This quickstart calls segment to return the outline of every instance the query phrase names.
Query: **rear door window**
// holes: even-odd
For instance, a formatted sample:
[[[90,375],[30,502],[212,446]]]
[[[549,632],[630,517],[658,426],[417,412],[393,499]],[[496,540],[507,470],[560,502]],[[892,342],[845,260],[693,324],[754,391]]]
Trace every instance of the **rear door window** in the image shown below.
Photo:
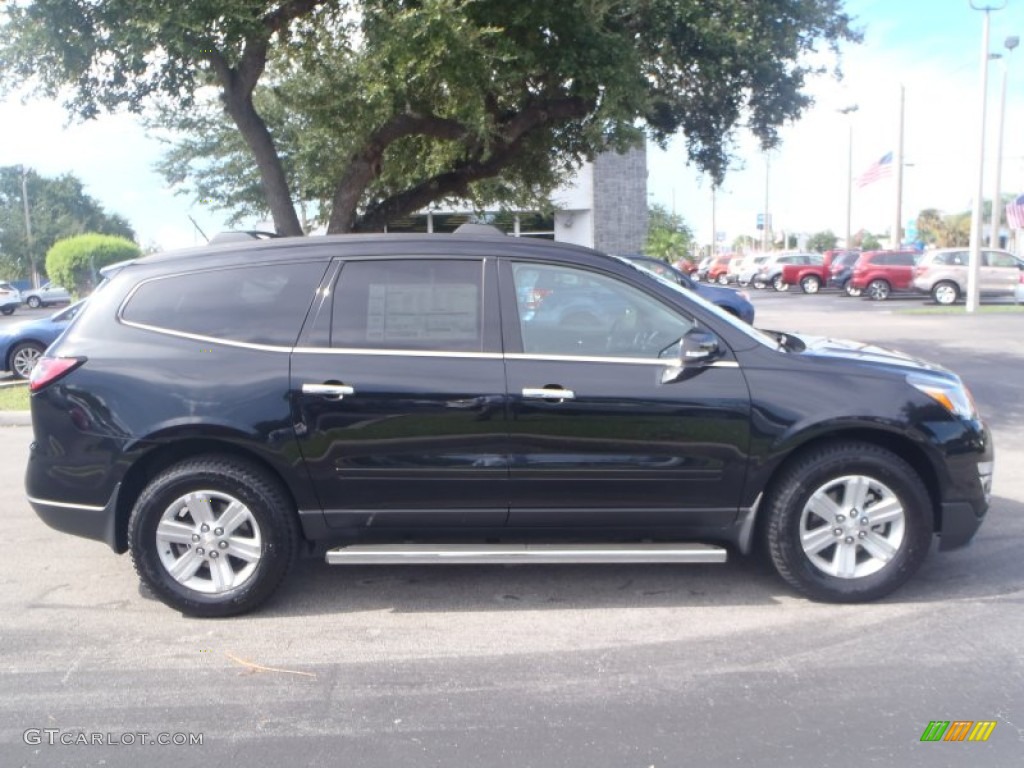
[[[483,259],[382,259],[347,262],[343,267],[335,291],[331,329],[331,346],[343,348],[451,352],[480,352],[483,348]]]

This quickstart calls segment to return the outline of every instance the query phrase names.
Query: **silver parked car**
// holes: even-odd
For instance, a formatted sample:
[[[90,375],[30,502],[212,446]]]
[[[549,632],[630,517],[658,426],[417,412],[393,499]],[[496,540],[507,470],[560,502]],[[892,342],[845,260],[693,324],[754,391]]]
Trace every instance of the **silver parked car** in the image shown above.
[[[922,292],[929,293],[938,304],[951,305],[960,299],[967,291],[968,268],[970,251],[966,248],[946,248],[925,252],[914,268],[914,288]],[[1024,264],[1009,252],[982,248],[979,272],[979,291],[982,295],[995,296],[1013,296],[1019,281]]]
[[[23,301],[32,309],[48,306],[53,304],[70,303],[71,299],[70,293],[64,288],[60,286],[56,286],[49,282],[37,289],[32,289],[27,291],[22,294]]]

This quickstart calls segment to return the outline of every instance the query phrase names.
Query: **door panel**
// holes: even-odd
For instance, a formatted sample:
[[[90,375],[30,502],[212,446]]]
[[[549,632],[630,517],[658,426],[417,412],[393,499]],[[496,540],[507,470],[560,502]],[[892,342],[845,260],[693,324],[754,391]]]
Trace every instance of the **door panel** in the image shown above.
[[[508,471],[505,373],[497,338],[496,278],[483,259],[380,259],[345,262],[333,291],[333,305],[321,312],[304,338],[329,339],[330,347],[303,346],[292,354],[291,390],[300,448],[330,527],[447,527],[504,525],[508,508]],[[315,326],[327,322],[331,329],[328,335]]]
[[[717,363],[676,376],[669,375],[677,364],[680,337],[695,326],[695,321],[642,288],[618,277],[567,266],[510,263],[502,266],[501,278],[503,314],[510,413],[510,526],[591,526],[726,525],[735,519],[745,474],[749,447],[749,394],[744,376],[725,347]]]
[[[678,524],[725,525],[734,519],[744,481],[749,440],[749,395],[743,375],[737,367],[708,367],[685,379],[661,383],[667,365],[577,360],[536,360],[520,358],[507,360],[510,395],[511,525],[665,525]],[[523,390],[557,384],[574,394],[573,400],[524,399]]]

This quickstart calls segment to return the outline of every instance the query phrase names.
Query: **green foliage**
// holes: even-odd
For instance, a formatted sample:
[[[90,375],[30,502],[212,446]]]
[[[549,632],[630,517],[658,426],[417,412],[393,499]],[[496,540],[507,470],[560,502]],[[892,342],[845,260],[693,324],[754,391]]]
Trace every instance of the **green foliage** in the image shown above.
[[[58,241],[49,250],[46,256],[46,268],[51,280],[66,287],[77,297],[88,294],[98,283],[100,269],[105,266],[141,256],[141,250],[137,244],[123,237],[93,233],[87,233]]]
[[[56,178],[43,177],[30,169],[26,170],[24,185],[27,190],[33,243],[30,248],[25,226],[22,175],[20,166],[0,167],[0,278],[8,279],[25,277],[31,274],[33,261],[42,270],[42,257],[57,240],[63,238],[89,231],[134,238],[135,234],[126,219],[116,214],[108,214],[97,200],[86,194],[81,181],[69,173]]]
[[[852,243],[854,248],[859,248],[863,250],[876,250],[882,248],[882,244],[879,238],[873,234],[864,230],[861,230],[851,237]]]
[[[489,0],[204,0],[178,4],[152,0],[39,0],[8,4],[0,60],[9,87],[33,82],[45,96],[63,97],[70,112],[86,119],[103,110],[160,108],[150,116],[172,130],[172,148],[162,170],[197,197],[241,217],[270,211],[283,235],[302,229],[294,205],[308,205],[310,222],[327,222],[330,230],[379,229],[390,220],[442,200],[467,199],[480,207],[541,199],[583,160],[603,150],[636,145],[645,133],[661,143],[677,133],[685,134],[689,160],[720,184],[741,128],[749,128],[765,149],[777,145],[779,126],[800,116],[811,102],[804,92],[808,77],[825,71],[818,50],[859,38],[839,0],[560,0],[556,2]]]
[[[835,249],[838,241],[837,236],[830,230],[826,230],[814,234],[809,237],[807,243],[807,249],[822,253],[826,251]]]
[[[679,259],[692,260],[691,250],[694,238],[693,233],[681,215],[670,213],[664,206],[654,205],[648,211],[648,231],[644,247],[644,254],[671,263]]]

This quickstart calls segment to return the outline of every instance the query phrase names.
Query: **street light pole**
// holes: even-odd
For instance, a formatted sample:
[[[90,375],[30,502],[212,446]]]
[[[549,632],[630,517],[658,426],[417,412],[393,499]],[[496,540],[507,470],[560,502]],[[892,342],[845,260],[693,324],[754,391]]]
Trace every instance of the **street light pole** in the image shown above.
[[[852,203],[852,144],[853,128],[852,119],[849,119],[849,115],[858,110],[858,105],[854,104],[838,110],[842,114],[848,116],[848,155],[846,187],[846,203],[845,236],[844,247],[848,249],[851,247],[851,225]]]
[[[902,246],[902,213],[904,126],[905,98],[905,87],[901,83],[900,88],[898,136],[897,145],[897,151],[895,161],[895,184],[896,190],[895,213],[893,228],[893,250],[900,250]]]
[[[1003,58],[1001,93],[997,135],[997,157],[994,174],[990,236],[989,243],[991,248],[999,248],[999,235],[1002,217],[1003,207],[1001,203],[1001,177],[1005,116],[1005,109],[1009,63],[1009,55],[1019,45],[1019,37],[1015,36],[1006,37],[1004,44],[1009,53]]]
[[[990,24],[990,13],[995,10],[1001,10],[1006,7],[1007,0],[997,4],[985,5],[976,4],[975,0],[969,0],[970,8],[984,12],[981,58],[981,76],[979,106],[979,134],[977,180],[972,211],[969,264],[967,285],[966,312],[971,313],[976,312],[978,305],[982,227],[985,140],[989,50]]]
[[[24,165],[21,165],[21,172],[22,192],[27,245],[33,288],[39,288],[39,283],[38,274],[35,257],[28,197],[27,192],[27,172]]]

